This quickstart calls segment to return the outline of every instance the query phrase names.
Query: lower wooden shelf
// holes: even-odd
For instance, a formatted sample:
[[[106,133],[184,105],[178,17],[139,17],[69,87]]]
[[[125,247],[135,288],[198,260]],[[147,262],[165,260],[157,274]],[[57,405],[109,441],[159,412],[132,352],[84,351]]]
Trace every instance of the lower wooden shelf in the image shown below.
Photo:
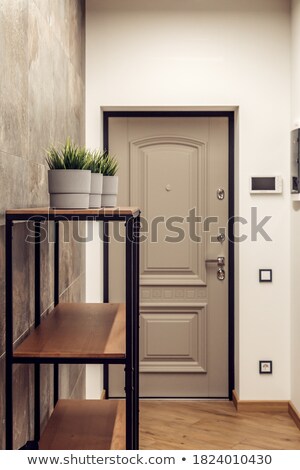
[[[42,450],[117,450],[126,449],[125,430],[126,423],[125,416],[125,400],[59,400],[48,422],[39,442],[39,448]]]

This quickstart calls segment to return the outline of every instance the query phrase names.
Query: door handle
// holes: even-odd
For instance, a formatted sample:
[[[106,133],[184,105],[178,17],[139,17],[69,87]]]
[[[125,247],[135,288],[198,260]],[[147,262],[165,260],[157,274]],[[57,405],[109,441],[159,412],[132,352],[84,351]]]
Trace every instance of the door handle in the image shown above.
[[[216,263],[218,267],[222,267],[225,266],[225,257],[221,257],[221,256],[214,259],[208,259],[204,261],[207,263]]]

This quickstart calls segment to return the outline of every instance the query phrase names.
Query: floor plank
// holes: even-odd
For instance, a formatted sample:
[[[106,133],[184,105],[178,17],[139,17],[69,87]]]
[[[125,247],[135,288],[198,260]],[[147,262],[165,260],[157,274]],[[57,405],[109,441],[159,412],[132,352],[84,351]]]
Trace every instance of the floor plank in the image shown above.
[[[175,449],[212,449],[283,449],[300,450],[300,432],[289,414],[284,412],[277,413],[249,412],[237,412],[232,402],[224,401],[154,401],[141,400],[140,407],[140,448],[145,450],[150,449],[156,450]]]

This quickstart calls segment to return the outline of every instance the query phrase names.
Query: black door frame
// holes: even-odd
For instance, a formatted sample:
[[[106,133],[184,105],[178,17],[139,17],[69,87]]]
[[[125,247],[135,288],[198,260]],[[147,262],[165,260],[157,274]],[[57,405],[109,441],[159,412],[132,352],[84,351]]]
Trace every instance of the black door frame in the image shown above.
[[[234,130],[234,111],[103,111],[103,148],[109,151],[109,119],[121,117],[128,118],[145,118],[154,117],[158,118],[187,117],[224,117],[228,118],[228,180],[229,187],[228,210],[229,215],[228,232],[228,238],[229,242],[228,249],[228,270],[229,274],[228,291],[228,389],[228,397],[232,401],[232,395],[235,385],[234,354],[235,356],[234,345],[235,341],[234,328],[234,232]],[[108,245],[104,242],[104,272],[108,274]],[[108,279],[106,278],[104,284],[104,293],[103,291],[104,302],[109,302],[109,292]]]

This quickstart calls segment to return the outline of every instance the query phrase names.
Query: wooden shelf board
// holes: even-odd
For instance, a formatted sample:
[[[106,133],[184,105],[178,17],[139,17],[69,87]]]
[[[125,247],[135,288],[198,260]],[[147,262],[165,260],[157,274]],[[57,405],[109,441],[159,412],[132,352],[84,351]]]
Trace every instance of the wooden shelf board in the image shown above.
[[[60,303],[53,310],[41,323],[39,327],[32,332],[14,351],[14,357],[18,358],[22,357],[29,358],[73,358],[125,358],[125,305],[108,303],[106,304],[94,303]]]
[[[139,211],[139,207],[133,207],[126,206],[122,207],[103,208],[97,209],[53,209],[48,207],[30,208],[8,209],[5,214],[12,215],[20,215],[24,214],[29,215],[49,215],[47,214],[56,215],[83,215],[90,216],[101,215],[114,216],[112,215],[128,216],[137,214]]]
[[[39,442],[39,446],[40,450],[97,450],[126,449],[125,432],[125,400],[59,400],[48,422]]]

